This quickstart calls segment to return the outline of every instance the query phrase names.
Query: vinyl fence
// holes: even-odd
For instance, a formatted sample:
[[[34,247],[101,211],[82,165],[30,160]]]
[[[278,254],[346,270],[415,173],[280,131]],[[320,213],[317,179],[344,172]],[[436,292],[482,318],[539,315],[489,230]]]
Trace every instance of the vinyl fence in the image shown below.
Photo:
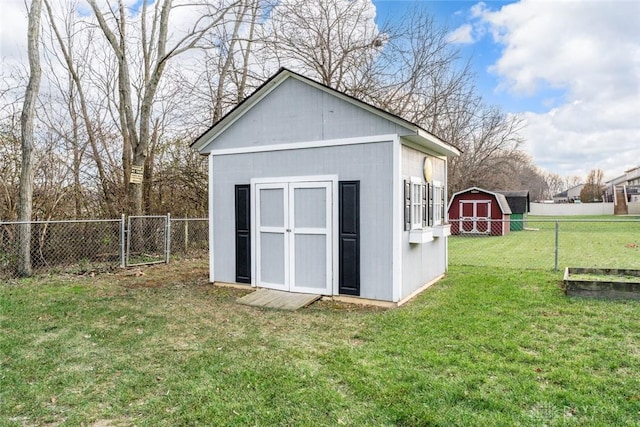
[[[31,221],[31,259],[33,271],[37,274],[64,272],[82,273],[126,266],[167,262],[176,257],[201,257],[205,259],[208,253],[208,220],[200,218],[187,218],[177,219],[167,216],[123,217],[119,219],[95,220]],[[7,278],[15,275],[18,259],[18,243],[20,222],[0,222],[0,278]]]
[[[512,220],[507,224],[493,220],[471,225],[471,221],[456,224],[452,229],[463,231],[449,238],[449,265],[456,265],[502,267],[524,269],[562,270],[567,267],[640,269],[640,219],[631,217],[627,219],[596,220],[580,219],[542,219]],[[505,234],[500,234],[504,227],[509,231]]]

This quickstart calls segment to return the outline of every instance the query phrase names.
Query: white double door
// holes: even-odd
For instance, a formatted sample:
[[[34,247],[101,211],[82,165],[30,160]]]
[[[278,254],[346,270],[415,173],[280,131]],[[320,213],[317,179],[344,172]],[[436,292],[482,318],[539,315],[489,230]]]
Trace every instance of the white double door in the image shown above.
[[[329,181],[318,181],[314,182],[284,182],[255,184],[255,254],[256,286],[295,292],[330,295],[332,291],[332,231],[333,183]]]
[[[491,200],[479,200],[463,201],[461,200],[459,204],[459,208],[461,224],[460,229],[461,233],[474,233],[487,234],[491,233],[490,221],[491,221]]]

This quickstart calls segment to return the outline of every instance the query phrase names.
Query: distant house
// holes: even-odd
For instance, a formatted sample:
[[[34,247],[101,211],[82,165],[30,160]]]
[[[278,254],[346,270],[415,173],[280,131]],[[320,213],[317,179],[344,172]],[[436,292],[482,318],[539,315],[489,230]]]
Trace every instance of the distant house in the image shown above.
[[[526,218],[530,208],[530,198],[528,190],[521,190],[519,191],[497,191],[495,192],[505,196],[511,210],[510,221],[510,231],[520,231],[524,229]]]
[[[194,141],[192,146],[209,159],[210,278],[212,282],[240,284],[248,289],[259,287],[291,292],[309,293],[400,304],[443,276],[447,268],[447,239],[450,229],[445,216],[448,157],[459,155],[459,150],[411,122],[287,69],[281,70]]]
[[[605,183],[605,201],[615,203],[614,210],[615,214],[637,214],[640,210],[640,166],[628,170],[622,175],[611,180]]]
[[[510,229],[510,220],[511,210],[507,201],[506,197],[502,194],[486,190],[477,187],[473,187],[456,193],[452,195],[448,208],[449,221],[451,225],[451,233],[457,235],[463,234],[488,235],[504,235],[509,233]]]
[[[622,175],[606,182],[605,197],[608,202],[613,202],[613,196],[616,190],[626,193],[628,202],[640,202],[640,166],[628,170]]]
[[[553,196],[554,203],[573,203],[580,200],[580,194],[585,184],[579,184]]]

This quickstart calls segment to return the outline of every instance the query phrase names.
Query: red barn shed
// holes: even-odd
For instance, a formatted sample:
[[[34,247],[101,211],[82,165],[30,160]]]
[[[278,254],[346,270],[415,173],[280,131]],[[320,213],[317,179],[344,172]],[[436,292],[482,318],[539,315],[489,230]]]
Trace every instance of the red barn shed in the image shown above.
[[[504,235],[510,232],[510,220],[511,210],[507,201],[504,195],[475,187],[473,187],[453,194],[450,200],[448,208],[449,221],[451,225],[451,233],[456,235],[461,234],[471,234]]]

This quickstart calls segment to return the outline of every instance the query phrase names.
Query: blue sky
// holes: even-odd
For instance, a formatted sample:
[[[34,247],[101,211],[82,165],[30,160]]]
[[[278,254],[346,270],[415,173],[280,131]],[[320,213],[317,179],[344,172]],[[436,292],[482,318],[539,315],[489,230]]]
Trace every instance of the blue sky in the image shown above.
[[[534,94],[525,96],[509,93],[505,90],[499,89],[500,79],[490,68],[501,56],[502,46],[494,42],[491,34],[485,34],[473,43],[466,43],[456,44],[464,60],[470,59],[477,78],[477,84],[486,102],[492,105],[499,105],[504,109],[510,112],[520,112],[531,111],[540,113],[547,110],[550,104],[555,100],[561,99],[563,94],[562,89],[554,89],[548,86],[541,88]],[[416,5],[427,8],[439,24],[446,26],[452,31],[477,20],[471,11],[480,1],[453,0],[445,1],[415,0],[373,0],[377,13],[376,20],[380,22],[386,19],[397,19]],[[489,10],[497,11],[506,5],[517,2],[512,0],[506,1],[487,1],[483,2]]]
[[[470,59],[477,78],[477,87],[487,104],[498,105],[506,112],[519,114],[527,124],[523,134],[527,141],[524,148],[540,168],[565,176],[579,176],[584,178],[591,169],[603,169],[606,180],[621,175],[625,170],[640,164],[640,0],[556,0],[480,1],[374,0],[378,19],[398,17],[416,5],[427,8],[437,21],[459,36],[457,46],[465,59]]]

